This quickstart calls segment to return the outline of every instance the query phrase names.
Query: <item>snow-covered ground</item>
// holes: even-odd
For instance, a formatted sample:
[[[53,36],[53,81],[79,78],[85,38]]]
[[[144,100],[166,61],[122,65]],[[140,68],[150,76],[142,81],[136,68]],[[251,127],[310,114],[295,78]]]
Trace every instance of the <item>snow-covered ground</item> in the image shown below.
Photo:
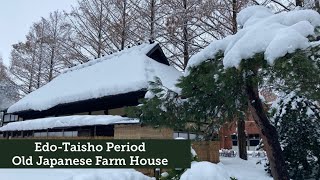
[[[3,180],[50,180],[150,180],[155,179],[143,175],[143,174],[132,169],[0,169],[0,179]],[[230,180],[230,177],[235,177],[239,180],[272,180],[272,178],[268,176],[264,170],[263,165],[259,164],[257,166],[256,162],[260,159],[256,158],[251,158],[250,157],[248,161],[244,161],[238,158],[231,158],[221,157],[221,163],[217,164],[206,162],[196,162],[192,164],[192,168],[188,170],[182,175],[181,180]]]
[[[264,166],[261,164],[256,164],[259,159],[260,158],[253,158],[249,157],[248,161],[245,161],[238,158],[234,158],[220,157],[221,163],[217,164],[220,166],[224,167],[223,169],[231,174],[232,177],[236,177],[239,180],[272,180],[273,178],[268,175],[264,170]]]
[[[255,163],[260,159],[258,158],[251,158],[251,156],[247,162],[238,158],[233,158],[221,157],[221,161],[219,164],[215,164],[207,162],[196,162],[192,163],[191,169],[189,169],[182,175],[180,180],[196,180],[194,179],[201,180],[230,180],[230,177],[236,178],[238,180],[272,180],[272,178],[265,173],[263,165]]]
[[[144,175],[141,173],[132,169],[0,169],[0,179],[3,180],[150,180],[155,179]]]

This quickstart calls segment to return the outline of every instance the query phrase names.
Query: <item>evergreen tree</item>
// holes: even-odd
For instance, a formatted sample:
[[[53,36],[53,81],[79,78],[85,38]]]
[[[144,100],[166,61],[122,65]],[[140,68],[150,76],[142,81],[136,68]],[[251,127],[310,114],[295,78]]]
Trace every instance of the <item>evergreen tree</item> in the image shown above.
[[[287,14],[275,15],[267,9],[260,7],[254,7],[244,10],[239,18],[240,24],[244,28],[233,36],[229,36],[223,40],[215,41],[193,59],[188,67],[187,72],[177,85],[181,90],[185,112],[181,117],[188,118],[181,122],[189,122],[193,120],[199,124],[208,124],[207,128],[212,124],[219,124],[219,121],[223,122],[227,119],[242,118],[245,111],[249,108],[256,123],[261,130],[272,174],[275,180],[286,180],[290,179],[285,160],[280,143],[276,127],[272,124],[268,115],[268,111],[259,94],[259,89],[265,86],[287,94],[295,92],[297,96],[301,96],[311,100],[319,100],[320,96],[320,59],[319,42],[314,42],[317,38],[319,22],[319,14],[313,11],[303,11],[299,12],[295,11]],[[282,27],[288,28],[295,36],[287,35]],[[162,109],[167,107],[162,102],[161,98],[157,106]],[[306,19],[302,22],[298,17]],[[165,112],[172,111],[168,107]],[[270,29],[271,33],[265,31],[266,29]],[[308,31],[301,31],[307,28],[308,26]],[[300,16],[302,12],[306,16]],[[142,117],[146,113],[142,111]],[[291,21],[288,25],[286,21]],[[161,124],[160,120],[156,124]],[[303,26],[299,26],[305,23],[307,23]],[[254,39],[252,43],[249,40]]]
[[[278,101],[274,105],[271,111],[272,119],[278,131],[281,145],[282,145],[284,155],[291,178],[295,180],[306,179],[320,179],[320,163],[318,160],[320,157],[320,117],[320,108],[317,103],[302,96],[297,96],[293,91],[291,93],[280,97]]]

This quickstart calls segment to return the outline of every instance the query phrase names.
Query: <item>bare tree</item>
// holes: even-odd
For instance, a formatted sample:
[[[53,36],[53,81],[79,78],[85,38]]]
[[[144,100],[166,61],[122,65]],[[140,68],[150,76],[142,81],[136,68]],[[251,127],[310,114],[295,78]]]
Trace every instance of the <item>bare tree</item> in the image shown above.
[[[133,26],[136,28],[132,31],[135,31],[134,35],[137,39],[141,41],[145,41],[148,39],[153,40],[157,40],[162,32],[163,28],[165,14],[162,8],[163,8],[163,3],[159,0],[132,0],[130,1],[131,3],[133,8],[137,15],[131,26]]]
[[[108,3],[108,1],[102,0],[82,0],[78,2],[78,7],[73,7],[72,13],[66,13],[67,16],[73,28],[73,33],[68,42],[67,40],[65,46],[69,48],[77,57],[81,57],[80,61],[86,61],[87,57],[92,57],[96,58],[100,57],[107,52],[108,49],[114,49],[113,45],[107,32],[108,27],[107,24],[109,16],[108,15],[105,3]]]
[[[0,59],[0,110],[7,108],[17,100],[18,100],[19,96],[18,90],[16,84],[12,81],[11,77],[10,77],[6,67],[3,63],[2,60],[1,56]]]
[[[138,27],[134,25],[138,18],[138,13],[136,10],[136,5],[133,0],[111,0],[104,4],[104,5],[107,10],[108,8],[108,16],[111,18],[108,18],[108,32],[110,40],[117,49],[120,50],[124,49],[126,46],[130,46],[134,44],[138,41],[139,41],[139,34],[137,29]]]
[[[11,53],[11,58],[10,71],[13,75],[15,78],[20,90],[25,94],[27,94],[31,92],[35,89],[35,76],[36,72],[35,63],[36,59],[35,42],[29,41],[31,40],[27,40],[26,44],[21,42],[20,43],[14,44]]]
[[[166,12],[165,19],[165,26],[158,40],[162,43],[164,48],[169,56],[171,62],[181,69],[185,68],[191,56],[210,43],[215,39],[220,39],[228,35],[235,33],[237,29],[236,18],[235,14],[248,4],[249,0],[236,1],[230,0],[219,0],[215,1],[209,0],[187,0],[177,1],[165,0],[163,5],[162,12]]]
[[[51,81],[54,77],[58,75],[62,69],[69,65],[73,64],[73,59],[69,57],[68,49],[65,49],[63,45],[66,42],[70,35],[71,28],[70,24],[67,23],[63,14],[57,11],[50,13],[49,19],[43,19],[45,25],[44,34],[43,38],[46,46],[46,55],[45,64],[45,73],[44,75],[47,82]]]
[[[11,64],[10,69],[11,73],[15,76],[22,92],[26,94],[31,92],[34,90],[39,88],[48,82],[52,80],[55,76],[59,74],[62,68],[66,67],[65,54],[64,47],[60,44],[64,39],[68,37],[68,33],[64,33],[70,29],[63,23],[61,18],[62,14],[57,12],[50,14],[49,19],[42,18],[39,22],[34,23],[26,37],[27,40],[14,45],[11,54]]]
[[[164,48],[169,56],[169,58],[173,64],[182,69],[185,69],[191,55],[198,51],[200,47],[196,44],[195,40],[198,36],[199,28],[195,25],[198,20],[195,18],[198,11],[200,11],[200,4],[195,0],[188,0],[176,1],[166,0],[161,10],[167,14],[164,17],[165,25],[162,32],[161,36],[158,40],[162,43]]]

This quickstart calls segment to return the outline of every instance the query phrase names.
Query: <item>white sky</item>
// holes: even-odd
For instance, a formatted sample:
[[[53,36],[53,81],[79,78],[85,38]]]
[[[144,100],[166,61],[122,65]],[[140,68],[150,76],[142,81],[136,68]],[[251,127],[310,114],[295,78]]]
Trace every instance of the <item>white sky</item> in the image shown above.
[[[8,65],[10,60],[9,58],[11,49],[11,45],[24,40],[27,33],[33,22],[39,21],[41,17],[47,17],[51,11],[52,12],[57,9],[69,11],[71,9],[71,5],[75,5],[77,0],[1,0],[0,3],[0,55],[3,59],[5,64]]]

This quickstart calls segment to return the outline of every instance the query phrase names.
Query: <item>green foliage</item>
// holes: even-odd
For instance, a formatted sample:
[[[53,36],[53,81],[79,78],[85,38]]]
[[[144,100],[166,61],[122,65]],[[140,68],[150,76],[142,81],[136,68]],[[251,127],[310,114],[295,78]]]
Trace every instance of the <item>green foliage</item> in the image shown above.
[[[214,58],[204,62],[198,66],[189,69],[190,73],[188,76],[182,78],[177,85],[182,89],[182,96],[187,98],[192,107],[190,114],[194,114],[199,119],[206,121],[211,121],[214,117],[216,122],[223,123],[227,119],[233,119],[237,114],[242,114],[246,107],[246,103],[247,101],[243,90],[244,80],[242,76],[238,70],[234,68],[224,69],[222,62],[222,54],[220,53]]]
[[[156,78],[154,82],[150,82],[149,92],[152,97],[140,100],[141,105],[134,107],[130,107],[125,110],[130,118],[131,117],[139,118],[143,123],[157,127],[158,126],[163,126],[172,128],[180,130],[185,129],[186,121],[190,118],[186,118],[185,115],[186,104],[177,93],[169,89],[162,85],[162,83],[159,78]]]
[[[235,68],[231,68],[225,69],[222,62],[223,52],[219,52],[214,59],[210,59],[202,63],[198,66],[189,69],[189,75],[180,79],[182,80],[176,85],[182,89],[181,95],[187,99],[190,109],[188,110],[189,116],[193,116],[202,124],[207,124],[207,135],[211,135],[219,129],[222,124],[228,121],[233,120],[237,117],[243,116],[247,110],[248,101],[245,90],[245,76],[243,76],[243,71]]]
[[[296,180],[305,179],[320,179],[320,163],[318,160],[320,156],[320,108],[316,103],[301,96],[297,96],[293,93],[291,93],[283,97],[281,101],[278,102],[279,107],[272,111],[273,119],[278,131],[281,144],[283,145],[283,151],[286,162],[289,168],[289,172],[292,179]]]
[[[319,162],[314,159],[320,158],[319,129],[319,115],[315,118],[306,115],[311,102],[320,99],[320,45],[315,44],[307,49],[295,51],[277,59],[274,64],[270,65],[264,58],[264,53],[258,53],[251,58],[241,61],[239,67],[225,69],[222,61],[224,52],[220,52],[213,58],[201,63],[200,65],[188,69],[189,75],[181,78],[177,85],[181,89],[181,93],[177,93],[163,86],[159,79],[151,84],[150,90],[154,96],[153,97],[142,101],[143,104],[132,111],[135,117],[141,118],[145,123],[157,126],[167,126],[177,129],[186,129],[188,123],[195,123],[194,129],[188,129],[206,134],[206,139],[212,139],[211,135],[225,122],[244,115],[248,108],[248,103],[254,104],[255,102],[250,101],[248,96],[254,94],[260,89],[267,88],[279,93],[279,92],[287,94],[294,92],[296,97],[304,97],[305,101],[301,105],[297,102],[297,109],[283,108],[287,110],[277,115],[278,110],[272,112],[275,116],[275,123],[280,134],[280,139],[288,166],[292,177],[298,177],[302,179],[315,176],[320,177]],[[256,110],[264,113],[265,109],[256,109]],[[318,107],[314,103],[311,108]],[[274,142],[275,147],[278,142]],[[284,102],[283,107],[287,106]]]
[[[170,169],[172,170],[168,170],[166,176],[164,176],[160,177],[160,180],[179,180],[181,176],[186,170],[187,169]]]
[[[127,110],[128,115],[132,117],[137,117],[141,119],[143,123],[149,124],[155,126],[167,126],[179,130],[184,130],[204,134],[206,139],[215,139],[213,135],[220,127],[224,122],[235,119],[234,117],[244,116],[244,113],[247,109],[247,98],[245,93],[243,72],[234,68],[224,69],[222,62],[223,53],[219,53],[215,59],[211,59],[196,67],[189,69],[190,75],[181,78],[177,85],[183,91],[179,94],[163,86],[160,80],[156,78],[155,82],[150,82],[150,86],[149,90],[153,95],[153,97],[141,101],[142,105]]]
[[[180,169],[174,168],[176,169],[171,169],[166,172],[166,175],[160,177],[160,180],[179,180],[181,176],[187,169],[182,169],[178,168]],[[195,161],[199,161],[197,155],[193,156],[192,154],[191,157],[191,162]]]
[[[293,91],[300,95],[307,97],[310,99],[320,99],[320,53],[319,48],[318,46],[312,47],[306,50],[299,50],[294,53],[287,55],[276,60],[274,66],[271,66],[266,70],[269,75],[269,83],[273,85],[276,90],[283,92],[289,93]]]

